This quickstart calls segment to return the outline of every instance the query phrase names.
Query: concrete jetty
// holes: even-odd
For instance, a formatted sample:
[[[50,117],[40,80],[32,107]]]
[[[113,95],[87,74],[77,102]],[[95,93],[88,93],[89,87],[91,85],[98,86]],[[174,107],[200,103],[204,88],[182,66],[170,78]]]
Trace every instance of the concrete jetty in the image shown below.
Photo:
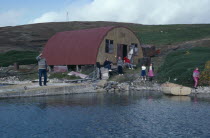
[[[37,84],[32,83],[29,83],[25,84],[11,85],[1,86],[0,89],[0,98],[4,98],[19,97],[39,96],[56,95],[68,94],[75,93],[82,93],[95,92],[99,92],[99,90],[95,90],[94,86],[92,84],[84,83],[73,84],[71,83],[48,83],[47,86],[40,86]]]
[[[128,91],[130,90],[135,91],[152,90],[161,92],[162,88],[159,84],[156,83],[142,82],[138,80],[134,81],[130,84],[126,83],[115,83],[111,81],[109,82],[102,80],[101,81],[93,82],[70,83],[66,83],[62,82],[59,83],[57,81],[56,83],[52,82],[47,83],[47,86],[39,86],[38,83],[24,82],[18,82],[17,81],[15,85],[1,85],[0,88],[0,98],[6,98],[23,97],[40,96],[61,95],[77,93],[88,93],[103,92]],[[192,89],[192,92],[190,96],[196,95],[197,96],[209,97],[210,91],[210,87],[198,87],[198,89]],[[1,81],[0,84],[4,84]],[[110,84],[114,84],[115,85],[110,85]]]

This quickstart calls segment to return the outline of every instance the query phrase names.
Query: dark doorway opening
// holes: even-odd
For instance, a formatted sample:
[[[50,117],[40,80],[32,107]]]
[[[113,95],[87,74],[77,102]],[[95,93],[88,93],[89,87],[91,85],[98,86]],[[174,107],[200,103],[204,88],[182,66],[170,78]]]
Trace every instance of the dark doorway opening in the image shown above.
[[[127,56],[128,51],[127,50],[127,45],[122,44],[118,44],[117,51],[117,60],[119,56],[123,59],[123,58]]]
[[[123,52],[122,50],[123,54],[121,55],[123,55],[122,59],[127,56],[127,45],[123,45]]]

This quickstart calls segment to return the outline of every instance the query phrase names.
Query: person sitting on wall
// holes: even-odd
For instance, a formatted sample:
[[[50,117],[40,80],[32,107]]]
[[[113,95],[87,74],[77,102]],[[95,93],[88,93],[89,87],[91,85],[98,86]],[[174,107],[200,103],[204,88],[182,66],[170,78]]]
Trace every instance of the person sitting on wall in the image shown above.
[[[38,62],[39,76],[39,85],[42,86],[42,74],[44,77],[44,84],[46,87],[47,79],[47,66],[46,59],[43,57],[42,52],[40,55],[36,57],[36,59]]]
[[[133,69],[132,70],[134,69],[133,66],[130,61],[127,57],[124,57],[124,61],[125,65],[129,67],[129,69]]]
[[[104,68],[106,68],[110,71],[112,71],[111,68],[112,62],[107,59],[109,58],[106,58],[105,62],[104,60]]]

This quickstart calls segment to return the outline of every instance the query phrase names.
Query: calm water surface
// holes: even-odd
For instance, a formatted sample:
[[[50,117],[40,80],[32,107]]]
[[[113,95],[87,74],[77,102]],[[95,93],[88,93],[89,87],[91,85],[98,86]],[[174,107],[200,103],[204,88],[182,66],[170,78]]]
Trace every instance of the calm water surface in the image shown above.
[[[79,94],[60,96],[40,97],[13,99],[0,99],[0,138],[11,138],[15,137],[20,138],[34,138],[32,137],[43,138],[84,137],[163,137],[210,137],[210,99],[201,99],[194,97],[173,97],[165,96],[161,94],[152,92],[127,92],[123,93],[99,93]]]

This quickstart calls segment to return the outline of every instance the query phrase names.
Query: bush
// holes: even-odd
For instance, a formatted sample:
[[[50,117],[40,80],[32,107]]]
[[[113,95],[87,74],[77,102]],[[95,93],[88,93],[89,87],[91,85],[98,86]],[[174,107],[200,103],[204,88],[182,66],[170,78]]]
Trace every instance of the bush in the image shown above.
[[[201,72],[200,79],[200,85],[206,85],[210,86],[210,61],[208,61],[205,66],[205,69]]]
[[[0,53],[0,66],[6,67],[10,65],[13,65],[16,61],[19,64],[24,65],[33,64],[37,63],[36,59],[35,59],[38,54],[39,54],[38,52],[30,51],[13,51],[15,50],[4,53]]]
[[[192,86],[193,82],[192,74],[195,67],[197,67],[202,71],[204,70],[204,66],[206,62],[210,59],[210,48],[204,47],[196,47],[185,51],[187,50],[179,50],[175,52],[171,53],[167,55],[163,65],[158,69],[157,78],[160,83],[166,82],[167,81],[187,86]]]
[[[127,82],[131,82],[135,80],[136,79],[137,79],[136,75],[134,74],[125,74],[122,76],[117,76],[119,75],[113,76],[108,80],[111,81],[115,81],[120,83]]]

